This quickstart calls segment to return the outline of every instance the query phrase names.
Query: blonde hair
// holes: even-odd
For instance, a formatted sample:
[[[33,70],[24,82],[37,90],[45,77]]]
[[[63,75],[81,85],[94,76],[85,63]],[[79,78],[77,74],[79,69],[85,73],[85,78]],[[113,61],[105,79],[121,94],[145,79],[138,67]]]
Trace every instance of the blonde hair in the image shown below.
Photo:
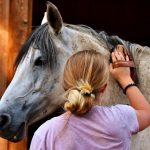
[[[82,115],[86,113],[92,108],[95,97],[95,94],[102,88],[103,88],[106,83],[108,79],[109,73],[108,68],[108,64],[106,60],[102,54],[94,50],[83,50],[85,51],[80,51],[71,56],[68,60],[65,66],[63,80],[63,86],[66,92],[65,93],[66,103],[65,101],[64,108],[65,110],[70,112],[76,115]]]

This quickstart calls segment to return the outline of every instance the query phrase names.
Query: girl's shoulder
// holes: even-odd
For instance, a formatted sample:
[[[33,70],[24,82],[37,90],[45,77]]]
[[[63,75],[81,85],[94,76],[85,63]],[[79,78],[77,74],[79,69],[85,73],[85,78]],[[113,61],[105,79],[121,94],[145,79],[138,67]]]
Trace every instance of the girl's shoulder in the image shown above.
[[[96,109],[95,109],[100,116],[104,118],[103,120],[110,121],[115,124],[114,125],[115,127],[115,125],[119,126],[120,125],[122,127],[126,127],[127,130],[132,134],[137,133],[139,130],[139,126],[137,117],[135,109],[129,105],[117,104],[118,105],[108,106],[96,106]]]
[[[54,129],[59,129],[64,125],[62,124],[66,124],[65,123],[68,119],[70,114],[69,113],[65,113],[59,116],[55,117],[54,117],[49,120],[48,120],[44,123],[36,130],[35,134],[41,135],[41,133],[45,134],[48,133],[58,131]]]

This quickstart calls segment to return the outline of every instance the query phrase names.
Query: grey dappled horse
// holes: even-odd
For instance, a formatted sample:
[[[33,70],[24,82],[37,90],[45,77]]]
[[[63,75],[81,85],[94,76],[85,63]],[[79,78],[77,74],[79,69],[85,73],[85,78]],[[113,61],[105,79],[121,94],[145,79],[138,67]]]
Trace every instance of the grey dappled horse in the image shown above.
[[[143,47],[139,45],[130,43],[122,40],[116,36],[109,36],[103,32],[97,33],[89,27],[72,25],[63,23],[62,18],[58,10],[53,4],[49,3],[47,10],[47,17],[48,23],[46,23],[37,28],[30,36],[22,48],[16,62],[17,69],[13,79],[1,99],[0,104],[0,136],[14,142],[16,142],[24,138],[25,134],[25,129],[30,125],[55,111],[59,107],[61,107],[64,101],[62,97],[63,90],[62,85],[62,79],[64,64],[69,56],[78,51],[90,49],[94,49],[102,53],[107,59],[109,62],[111,48],[117,44],[121,43],[125,45],[129,50],[134,59],[137,68],[137,72],[139,83],[137,84],[147,99],[150,101],[150,74],[150,64],[148,63],[150,59],[150,49],[147,47]],[[128,104],[128,102],[125,95],[123,95],[122,91],[116,82],[110,78],[109,84],[102,101],[102,104],[108,105],[120,103]],[[149,128],[134,136],[132,147],[133,150],[149,150],[150,146],[150,130]]]

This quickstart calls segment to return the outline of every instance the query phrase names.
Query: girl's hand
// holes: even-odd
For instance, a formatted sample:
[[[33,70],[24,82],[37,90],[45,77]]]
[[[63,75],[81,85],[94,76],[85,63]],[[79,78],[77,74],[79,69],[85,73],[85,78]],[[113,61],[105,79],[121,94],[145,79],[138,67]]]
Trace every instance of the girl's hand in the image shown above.
[[[113,68],[112,65],[111,63],[109,68],[111,76],[120,83],[123,88],[128,84],[130,83],[134,83],[133,82],[130,76],[130,68],[128,67],[123,67]],[[125,59],[122,53],[115,50],[116,51],[112,52],[112,62],[115,62],[119,60],[125,61],[129,61],[129,56],[128,58],[127,54]]]

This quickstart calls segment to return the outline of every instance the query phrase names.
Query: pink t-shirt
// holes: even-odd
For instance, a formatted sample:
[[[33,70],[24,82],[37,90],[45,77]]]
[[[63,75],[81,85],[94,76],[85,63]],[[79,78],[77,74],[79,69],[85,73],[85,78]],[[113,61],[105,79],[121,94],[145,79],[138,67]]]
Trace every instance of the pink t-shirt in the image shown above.
[[[85,115],[81,117],[76,116],[68,112],[67,112],[60,116],[53,118],[49,120],[39,127],[39,128],[34,135],[31,143],[30,150],[130,150],[131,142],[131,138],[132,134],[137,133],[139,129],[137,118],[135,111],[131,106],[123,105],[118,105],[109,107],[103,106],[94,106],[90,112]]]

